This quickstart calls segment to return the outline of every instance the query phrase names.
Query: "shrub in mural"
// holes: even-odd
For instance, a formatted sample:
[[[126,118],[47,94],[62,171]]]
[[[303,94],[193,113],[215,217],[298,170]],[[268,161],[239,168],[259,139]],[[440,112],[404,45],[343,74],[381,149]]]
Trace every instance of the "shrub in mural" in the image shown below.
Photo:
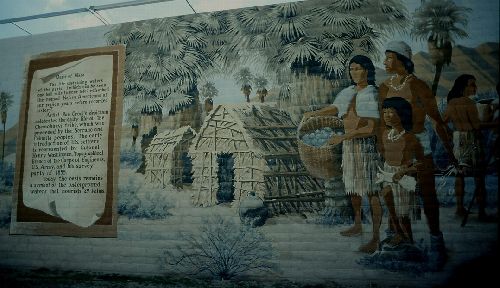
[[[217,279],[227,280],[246,273],[255,272],[270,272],[274,266],[272,263],[273,255],[273,250],[271,244],[263,235],[260,231],[245,225],[236,224],[232,219],[226,219],[219,216],[213,216],[204,222],[200,230],[194,233],[187,233],[180,236],[184,243],[175,250],[170,250],[165,253],[165,260],[168,265],[166,269],[174,269],[182,273],[187,273],[198,276],[207,275]]]

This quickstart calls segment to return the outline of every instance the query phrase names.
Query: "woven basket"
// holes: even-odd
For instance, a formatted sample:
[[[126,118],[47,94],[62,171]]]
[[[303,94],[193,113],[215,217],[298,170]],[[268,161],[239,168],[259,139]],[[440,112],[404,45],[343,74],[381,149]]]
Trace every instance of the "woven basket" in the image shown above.
[[[310,133],[322,128],[330,127],[334,130],[343,130],[343,123],[341,119],[333,116],[321,116],[319,117],[312,117],[303,122],[300,123],[298,130],[298,149],[300,157],[308,172],[314,177],[327,180],[337,176],[342,176],[342,170],[341,166],[342,160],[342,143],[335,145],[324,145],[320,147],[316,147],[303,142],[302,140],[302,136]]]

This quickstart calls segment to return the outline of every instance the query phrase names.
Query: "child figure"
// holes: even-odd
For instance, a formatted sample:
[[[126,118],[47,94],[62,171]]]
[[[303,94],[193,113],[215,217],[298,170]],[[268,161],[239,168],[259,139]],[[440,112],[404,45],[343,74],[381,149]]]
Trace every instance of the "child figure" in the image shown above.
[[[408,174],[417,172],[417,164],[414,160],[423,155],[423,150],[417,141],[416,137],[411,133],[412,127],[412,108],[408,101],[400,97],[391,97],[384,100],[382,106],[383,114],[383,118],[387,126],[382,135],[382,143],[384,146],[384,151],[383,156],[385,160],[383,170],[379,168],[378,182],[383,182],[383,188],[381,193],[383,196],[389,212],[389,223],[397,234],[388,241],[389,246],[396,246],[402,243],[413,243],[413,239],[410,215],[411,207],[415,200],[415,190],[416,182],[415,178],[408,176]]]

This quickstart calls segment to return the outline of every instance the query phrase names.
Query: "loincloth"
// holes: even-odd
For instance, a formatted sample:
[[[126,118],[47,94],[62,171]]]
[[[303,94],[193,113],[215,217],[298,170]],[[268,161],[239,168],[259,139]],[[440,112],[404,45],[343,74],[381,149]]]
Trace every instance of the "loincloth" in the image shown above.
[[[395,208],[397,216],[410,216],[410,211],[413,211],[413,208],[415,208],[416,198],[415,192],[408,190],[404,189],[399,183],[389,182],[384,182],[383,186],[390,186],[392,191],[394,203]],[[403,168],[399,166],[392,166],[384,162],[384,171],[386,172],[395,173],[401,171]]]

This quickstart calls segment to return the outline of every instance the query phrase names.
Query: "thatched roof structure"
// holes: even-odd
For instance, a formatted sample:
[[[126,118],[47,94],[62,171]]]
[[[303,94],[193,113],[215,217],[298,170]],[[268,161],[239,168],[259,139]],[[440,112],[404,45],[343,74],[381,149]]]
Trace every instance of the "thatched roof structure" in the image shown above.
[[[184,167],[187,154],[192,139],[195,137],[196,133],[190,126],[184,126],[178,129],[165,131],[155,136],[146,150],[145,157],[146,162],[145,179],[158,187],[164,187],[170,184],[177,186],[182,186],[183,182]]]
[[[234,202],[238,203],[252,190],[277,212],[296,211],[315,208],[324,201],[324,193],[322,184],[308,174],[300,160],[297,147],[297,127],[287,113],[263,104],[241,104],[239,105],[219,105],[207,116],[198,134],[192,142],[189,152],[193,162],[193,200],[196,205],[207,206],[217,204],[217,192],[219,188],[218,177],[219,163],[218,158],[222,154],[231,154],[234,159]]]

